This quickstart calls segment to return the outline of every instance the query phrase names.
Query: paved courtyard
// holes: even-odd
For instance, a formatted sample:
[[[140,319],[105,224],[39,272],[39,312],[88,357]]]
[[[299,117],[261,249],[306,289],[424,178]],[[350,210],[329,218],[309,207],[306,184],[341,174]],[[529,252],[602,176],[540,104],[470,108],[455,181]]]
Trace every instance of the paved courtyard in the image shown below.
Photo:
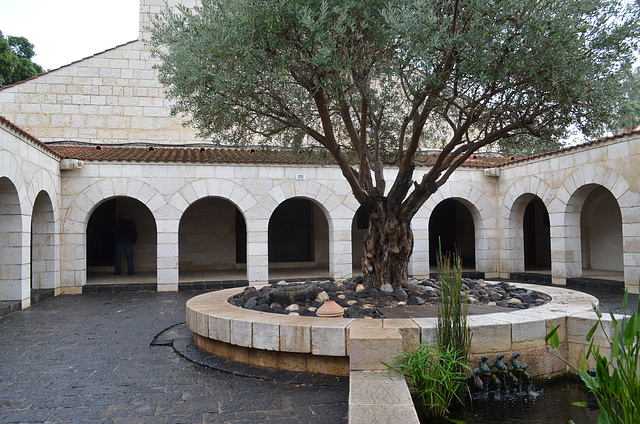
[[[184,303],[200,292],[95,294],[56,297],[0,319],[0,423],[44,422],[49,423],[285,423],[347,423],[348,384],[313,386],[240,377],[191,363],[178,354],[169,346],[151,346],[154,337],[168,328],[185,320]]]
[[[167,293],[147,292],[143,293],[91,294],[57,297],[0,319],[0,423],[248,423],[347,423],[348,386],[344,382],[331,384],[309,385],[291,381],[290,374],[264,373],[275,381],[242,377],[195,364],[180,355],[169,345],[152,345],[155,337],[159,344],[184,331],[184,304],[200,291]],[[600,298],[602,311],[623,312],[620,306],[622,294],[598,290],[584,290]],[[633,312],[639,296],[631,295],[628,311]],[[188,350],[183,336],[178,351]]]

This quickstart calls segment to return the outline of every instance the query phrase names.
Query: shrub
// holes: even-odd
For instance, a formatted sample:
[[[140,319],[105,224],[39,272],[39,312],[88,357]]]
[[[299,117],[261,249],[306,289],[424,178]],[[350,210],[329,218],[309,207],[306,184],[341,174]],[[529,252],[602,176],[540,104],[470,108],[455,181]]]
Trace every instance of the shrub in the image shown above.
[[[577,373],[590,391],[594,394],[600,409],[599,424],[640,423],[640,361],[640,300],[636,311],[629,318],[626,313],[628,295],[626,291],[623,300],[624,316],[619,322],[610,311],[613,328],[613,334],[608,334],[602,322],[602,313],[594,304],[593,307],[598,319],[586,336],[589,346],[586,357],[582,357],[582,369],[578,370],[562,358],[558,350],[559,346],[559,338],[557,334],[557,327],[553,328],[547,336],[546,340],[554,350],[555,355],[569,365],[573,371]],[[602,331],[610,345],[610,353],[608,357],[600,353],[600,346],[595,344],[594,335],[599,327]],[[595,363],[595,377],[592,376],[588,367],[588,360],[592,355]]]
[[[454,348],[447,346],[427,346],[422,344],[410,353],[403,352],[397,357],[393,365],[387,365],[390,370],[396,371],[405,377],[421,415],[427,419],[441,418],[445,416],[452,401],[465,383],[468,369],[466,363],[460,360],[459,353]]]

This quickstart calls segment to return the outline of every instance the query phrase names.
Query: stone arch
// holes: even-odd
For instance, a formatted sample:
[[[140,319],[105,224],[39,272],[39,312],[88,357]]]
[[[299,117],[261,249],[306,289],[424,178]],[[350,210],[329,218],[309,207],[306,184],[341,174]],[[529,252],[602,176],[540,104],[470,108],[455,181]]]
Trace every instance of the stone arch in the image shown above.
[[[261,201],[262,206],[268,210],[268,217],[270,217],[278,206],[286,200],[293,198],[305,198],[313,201],[323,212],[331,229],[335,219],[351,217],[357,208],[350,210],[353,206],[345,202],[345,196],[341,196],[337,195],[326,186],[314,181],[286,181],[271,188],[266,194]]]
[[[481,272],[491,272],[497,268],[498,255],[497,248],[493,246],[497,241],[490,238],[490,234],[497,225],[491,218],[496,215],[491,210],[492,206],[489,201],[490,196],[484,196],[481,188],[464,181],[450,181],[429,198],[423,207],[427,212],[422,218],[428,227],[432,217],[434,209],[442,202],[449,199],[457,201],[466,208],[471,216],[473,223],[474,254],[475,264],[474,269]],[[432,260],[431,233],[427,232],[429,240],[429,248],[427,253],[430,267],[432,270],[436,265]],[[467,263],[464,268],[472,268]]]
[[[453,197],[445,199],[434,208],[430,216],[429,227],[430,240],[429,244],[430,260],[432,267],[436,264],[438,246],[442,247],[443,253],[448,254],[460,253],[463,265],[467,269],[471,268],[475,270],[476,248],[476,239],[475,220],[471,211],[474,207],[462,199]]]
[[[23,285],[24,274],[23,257],[23,223],[21,205],[18,189],[10,179],[3,176],[0,180],[0,233],[2,237],[0,237],[0,300],[22,300],[28,298],[28,292]]]
[[[116,198],[129,198],[134,199],[144,205],[150,212],[154,228],[157,229],[158,214],[167,207],[166,199],[152,186],[135,178],[115,178],[99,180],[89,185],[77,195],[67,209],[64,220],[61,241],[62,248],[61,253],[61,286],[80,287],[86,284],[87,278],[87,244],[86,231],[90,218],[97,208],[105,201]]]
[[[153,186],[134,178],[111,178],[97,181],[89,185],[76,196],[71,204],[67,209],[64,219],[63,233],[75,234],[79,231],[77,227],[79,224],[82,230],[86,225],[91,214],[98,206],[102,201],[117,197],[129,197],[137,200],[146,205],[157,220],[156,212],[167,204],[164,198]]]
[[[91,214],[86,227],[86,257],[87,283],[93,279],[111,275],[114,271],[114,263],[116,248],[115,225],[122,213],[136,224],[138,238],[133,246],[134,272],[138,275],[156,275],[157,265],[157,225],[152,213],[146,205],[138,200],[124,196],[116,196],[104,200],[98,204]],[[124,274],[127,270],[126,257],[120,268],[116,272]],[[117,280],[118,284],[130,282],[126,280]]]
[[[622,244],[625,245],[625,237],[632,237],[623,232],[625,223],[634,222],[632,209],[634,204],[639,198],[638,194],[632,191],[629,184],[624,177],[612,169],[598,165],[585,165],[577,169],[565,179],[558,193],[557,200],[564,213],[562,217],[563,228],[561,234],[557,239],[557,243],[563,252],[563,260],[559,262],[558,267],[553,272],[554,276],[561,278],[581,277],[583,273],[583,252],[582,219],[583,210],[594,190],[605,190],[609,192],[619,207],[620,216]],[[635,284],[629,281],[629,276],[638,271],[632,264],[626,263],[626,254],[623,262],[626,284]]]
[[[329,244],[329,275],[334,278],[349,278],[352,274],[351,251],[351,221],[358,205],[349,191],[339,195],[326,186],[315,181],[288,180],[274,186],[260,198],[260,203],[248,212],[248,227],[252,227],[248,233],[255,232],[268,232],[268,223],[275,209],[283,202],[288,199],[297,197],[309,199],[321,210],[327,220]],[[266,235],[262,238],[266,243],[268,239]],[[267,252],[263,251],[264,256],[267,257]]]
[[[222,197],[212,196],[199,199],[191,203],[182,215],[179,226],[178,247],[180,281],[193,281],[246,279],[246,257],[247,251],[246,221],[243,214],[234,202]],[[245,275],[240,277],[243,272]]]
[[[619,205],[609,190],[601,186],[596,186],[591,189],[584,202],[581,213],[581,235],[582,265],[583,271],[591,270],[620,272],[624,271],[623,258],[622,220]],[[583,185],[585,189],[591,187]]]
[[[176,208],[180,216],[185,212],[190,205],[199,200],[212,197],[224,199],[232,203],[246,219],[247,212],[259,204],[255,196],[240,184],[234,181],[225,179],[201,179],[186,185],[182,188],[170,199],[169,203]]]
[[[0,150],[0,161],[3,165],[0,169],[0,177],[6,177],[11,183],[13,185],[22,205],[24,202],[28,202],[28,190],[27,186],[20,163],[13,154],[5,150]],[[30,208],[23,206],[23,210],[30,210]]]
[[[315,268],[317,272],[325,273],[322,269],[329,270],[330,258],[329,221],[326,210],[314,199],[303,196],[296,196],[285,200],[274,210],[269,220],[268,231],[268,252],[270,268],[297,268],[302,267]]]
[[[50,195],[46,190],[41,190],[35,199],[33,209],[31,224],[31,290],[54,289],[59,286],[58,275],[58,264],[56,252],[57,243],[56,238],[55,207]]]
[[[533,199],[539,199],[542,204],[548,212],[555,195],[546,182],[537,177],[520,178],[512,183],[504,197],[501,205],[498,228],[504,229],[503,244],[503,256],[501,269],[507,272],[525,272],[524,228],[524,219],[527,207]],[[551,226],[551,218],[549,218],[549,226]]]

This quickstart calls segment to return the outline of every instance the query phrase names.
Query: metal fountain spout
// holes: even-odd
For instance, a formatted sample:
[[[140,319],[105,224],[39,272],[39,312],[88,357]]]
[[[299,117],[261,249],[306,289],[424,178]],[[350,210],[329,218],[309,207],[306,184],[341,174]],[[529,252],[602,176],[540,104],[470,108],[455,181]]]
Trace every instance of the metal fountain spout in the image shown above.
[[[531,381],[532,377],[527,371],[528,363],[521,363],[518,359],[520,355],[519,352],[513,352],[511,363],[513,367],[513,372],[519,377],[520,381],[527,382]]]

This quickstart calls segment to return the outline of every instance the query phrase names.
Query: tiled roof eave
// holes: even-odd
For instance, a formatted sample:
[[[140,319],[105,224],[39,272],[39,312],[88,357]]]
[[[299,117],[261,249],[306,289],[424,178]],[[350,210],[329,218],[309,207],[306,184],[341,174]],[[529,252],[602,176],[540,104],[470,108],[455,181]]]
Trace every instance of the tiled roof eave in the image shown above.
[[[39,148],[58,159],[62,159],[62,156],[57,152],[29,133],[20,127],[10,121],[6,118],[0,115],[0,123],[23,138],[27,140],[32,143]]]

